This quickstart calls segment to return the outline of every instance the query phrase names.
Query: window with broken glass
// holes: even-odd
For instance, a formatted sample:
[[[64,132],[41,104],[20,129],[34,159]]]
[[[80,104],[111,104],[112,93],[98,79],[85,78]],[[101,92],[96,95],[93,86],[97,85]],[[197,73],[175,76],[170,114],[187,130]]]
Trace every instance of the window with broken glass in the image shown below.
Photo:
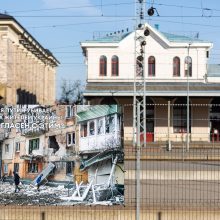
[[[80,125],[80,136],[83,137],[87,137],[87,122]]]
[[[38,173],[38,164],[36,163],[28,163],[28,172],[31,173]]]
[[[95,122],[93,121],[92,120],[89,124],[89,134],[90,136],[95,135]]]
[[[115,119],[114,115],[109,115],[107,116],[106,116],[105,131],[106,133],[110,133],[114,132],[115,124],[115,120],[113,119]]]
[[[29,140],[29,154],[31,154],[33,150],[38,150],[39,148],[39,138],[35,139]]]
[[[104,119],[102,118],[103,119],[98,119],[98,127],[97,131],[98,135],[104,134]]]
[[[75,132],[71,132],[73,133],[67,133],[67,137],[66,135],[67,141],[66,139],[67,146],[70,146],[75,144]]]
[[[74,116],[74,106],[69,105],[67,106],[66,107],[66,118],[70,118]]]

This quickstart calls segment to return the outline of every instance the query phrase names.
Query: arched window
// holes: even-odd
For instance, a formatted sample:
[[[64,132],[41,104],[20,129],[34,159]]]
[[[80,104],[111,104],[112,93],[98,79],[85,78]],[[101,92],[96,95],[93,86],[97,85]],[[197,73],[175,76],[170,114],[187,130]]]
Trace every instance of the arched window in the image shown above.
[[[173,60],[173,76],[177,77],[180,76],[180,58],[178,57],[174,57]]]
[[[192,75],[192,58],[189,56],[188,55],[185,59],[185,76],[189,75],[187,76],[191,77]]]
[[[118,76],[119,74],[119,60],[118,56],[114,55],[115,56],[112,56],[111,62],[112,72],[112,76]]]
[[[174,133],[187,133],[187,99],[184,97],[180,98],[178,98],[175,102],[173,108],[173,127]],[[189,106],[189,132],[191,132],[191,106]]]
[[[102,55],[100,58],[100,76],[106,76],[107,74],[107,60],[106,56]]]
[[[148,59],[148,76],[155,76],[155,57],[154,56],[150,56]]]

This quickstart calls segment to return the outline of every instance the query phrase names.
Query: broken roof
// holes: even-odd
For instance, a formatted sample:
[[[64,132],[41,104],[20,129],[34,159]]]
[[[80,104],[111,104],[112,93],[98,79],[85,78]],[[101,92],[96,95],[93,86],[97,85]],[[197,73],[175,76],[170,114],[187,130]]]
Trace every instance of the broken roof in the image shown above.
[[[114,148],[112,149],[108,149],[103,151],[98,154],[87,160],[83,160],[81,161],[80,170],[82,171],[94,164],[108,159],[112,158],[116,155],[120,156],[120,159],[123,160],[124,155],[122,151],[118,148]]]
[[[91,106],[83,111],[78,112],[77,114],[78,122],[81,122],[86,121],[92,119],[98,118],[109,115],[116,113],[119,113],[119,106],[115,105],[97,105],[95,106]]]

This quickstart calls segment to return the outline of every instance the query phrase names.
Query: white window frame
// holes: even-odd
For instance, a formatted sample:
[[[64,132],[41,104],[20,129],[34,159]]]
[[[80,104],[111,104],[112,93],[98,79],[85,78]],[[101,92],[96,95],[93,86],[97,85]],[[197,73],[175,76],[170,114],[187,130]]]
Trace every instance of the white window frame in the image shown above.
[[[70,105],[67,105],[66,108],[66,112],[65,116],[66,118],[70,118],[74,116],[74,106]]]
[[[69,146],[75,145],[75,132],[70,132],[66,134],[66,145]],[[70,140],[69,138],[70,136]]]
[[[20,152],[20,142],[15,142],[15,150],[16,152]]]
[[[97,125],[97,135],[101,135],[105,134],[105,122],[104,118],[100,118],[99,120],[98,118]],[[102,123],[102,127],[101,125]],[[100,131],[99,129],[100,127]]]

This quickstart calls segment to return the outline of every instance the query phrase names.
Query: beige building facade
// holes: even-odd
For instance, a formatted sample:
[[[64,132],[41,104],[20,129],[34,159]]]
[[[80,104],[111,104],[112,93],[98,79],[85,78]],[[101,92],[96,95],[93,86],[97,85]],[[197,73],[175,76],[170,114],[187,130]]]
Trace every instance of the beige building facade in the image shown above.
[[[55,104],[55,90],[56,68],[59,64],[58,60],[54,57],[50,51],[42,47],[38,41],[23,27],[11,16],[3,14],[0,14],[0,43],[1,47],[0,52],[0,103],[3,104],[13,105],[18,104]]]

